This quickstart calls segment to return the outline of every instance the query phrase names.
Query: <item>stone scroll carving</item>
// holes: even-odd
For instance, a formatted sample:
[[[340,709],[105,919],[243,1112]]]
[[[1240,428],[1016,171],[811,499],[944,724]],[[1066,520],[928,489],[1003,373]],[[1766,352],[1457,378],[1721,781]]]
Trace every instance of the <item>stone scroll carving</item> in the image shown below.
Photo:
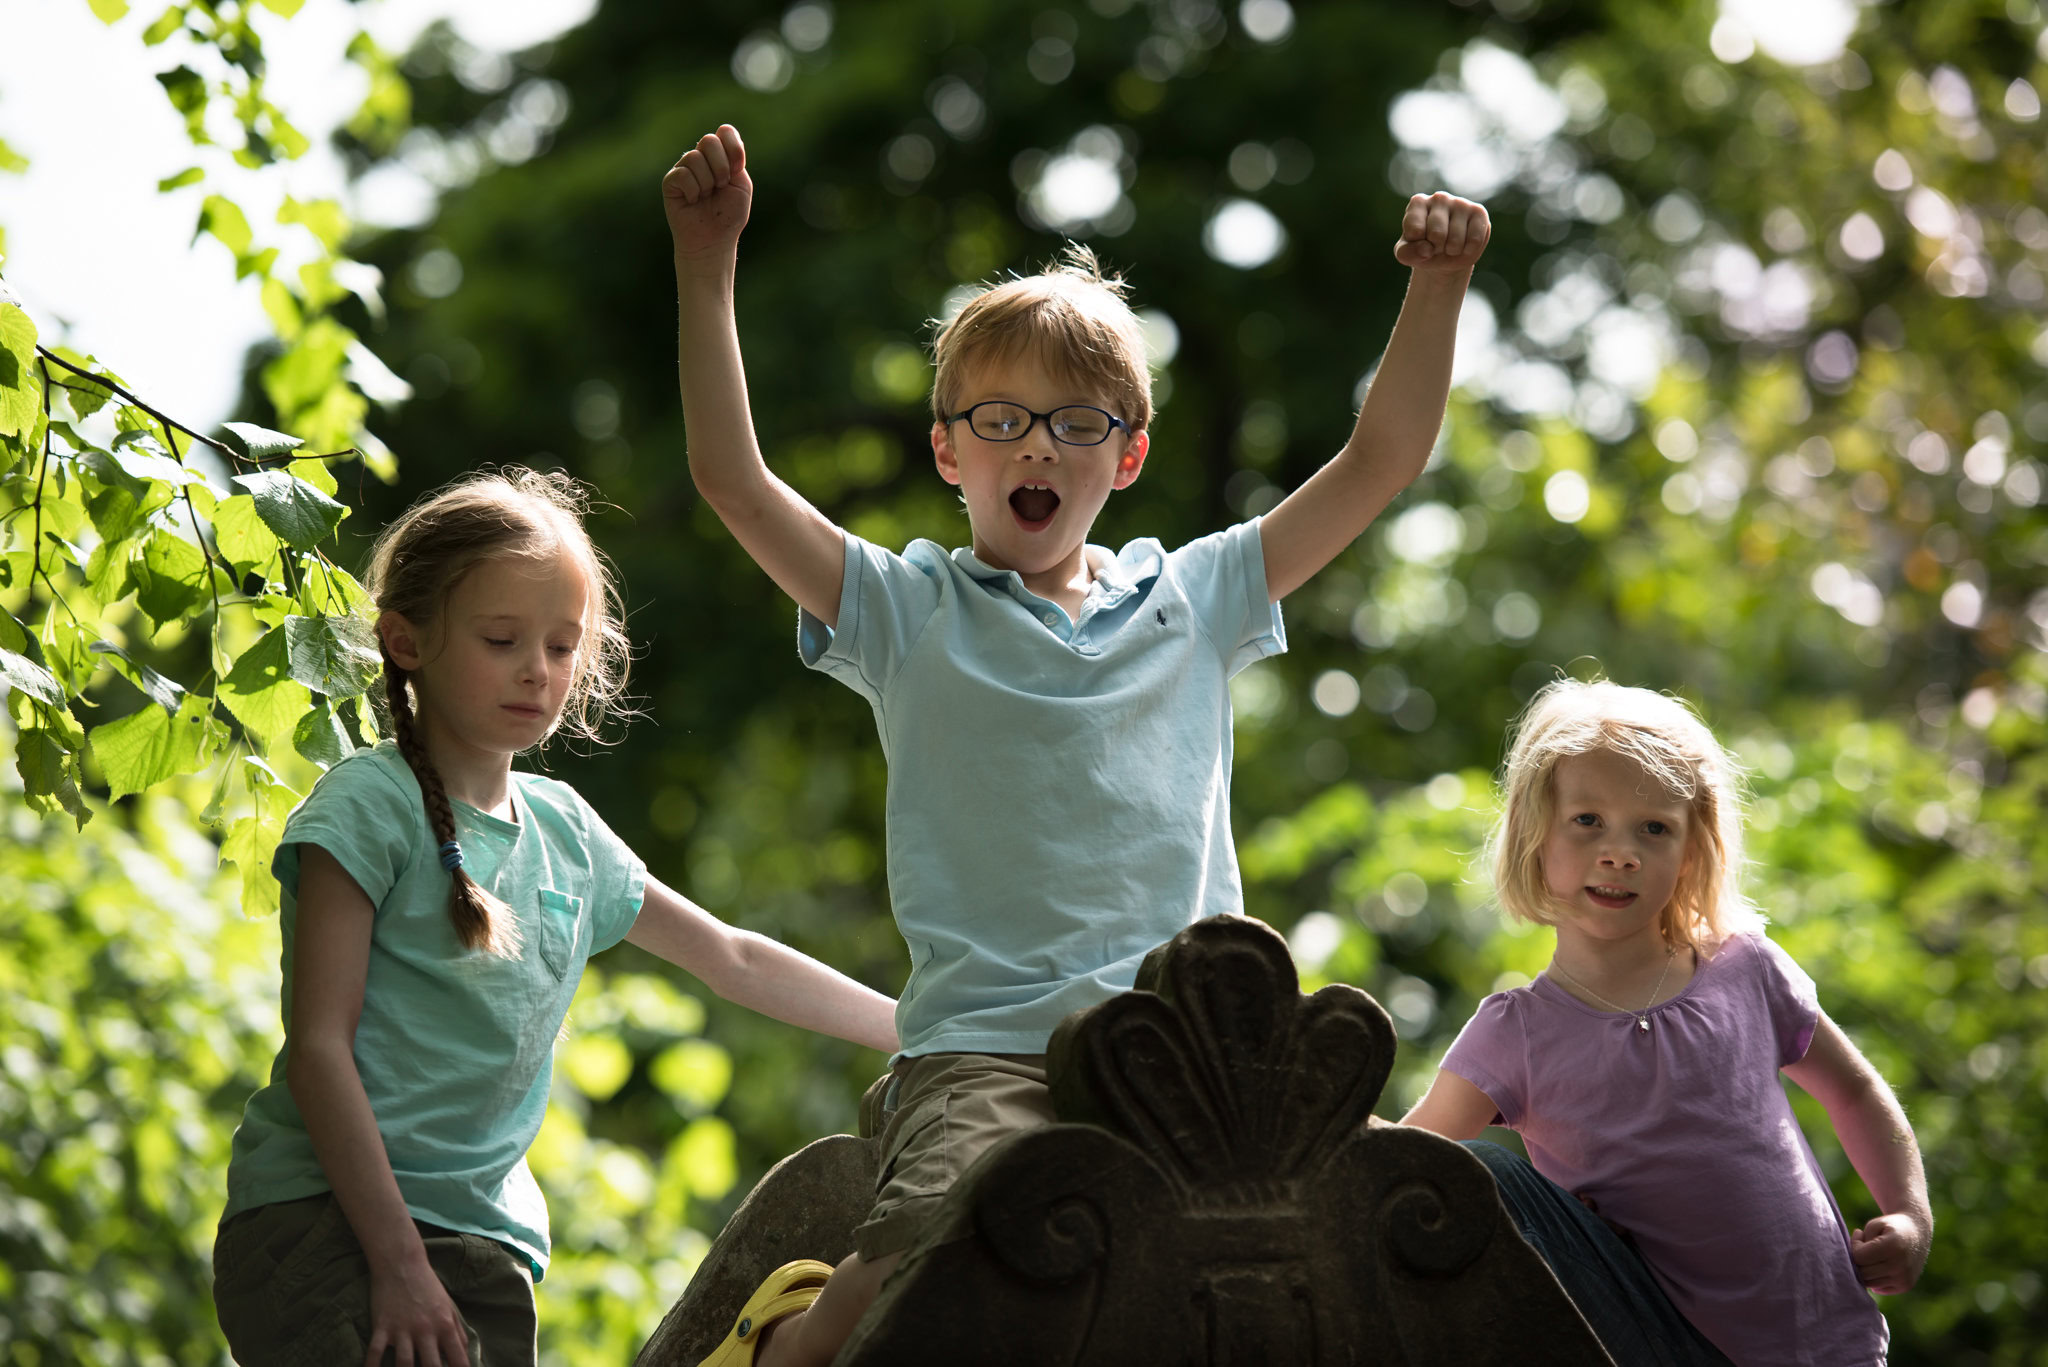
[[[1387,1014],[1361,990],[1333,985],[1304,998],[1284,940],[1261,923],[1227,916],[1195,924],[1147,958],[1135,990],[1066,1019],[1053,1036],[1047,1063],[1059,1125],[1018,1135],[988,1152],[947,1198],[947,1218],[912,1250],[837,1361],[840,1367],[953,1363],[1250,1366],[1256,1364],[1606,1364],[1610,1361],[1540,1259],[1514,1231],[1486,1170],[1460,1147],[1428,1133],[1384,1124],[1370,1115],[1391,1070],[1396,1040]]]
[[[910,1252],[836,1360],[837,1367],[975,1363],[1033,1367],[1396,1364],[1425,1367],[1513,1362],[1541,1367],[1611,1367],[1611,1362],[1538,1255],[1516,1234],[1484,1166],[1455,1143],[1371,1117],[1394,1060],[1395,1036],[1387,1014],[1363,991],[1335,985],[1304,997],[1284,941],[1260,922],[1221,916],[1193,925],[1147,958],[1134,990],[1066,1019],[1054,1034],[1047,1058],[1057,1125],[1018,1134],[986,1152],[948,1194],[936,1224]],[[685,1333],[694,1285],[641,1356],[641,1367],[698,1360],[655,1353],[659,1341],[715,1344],[727,1326],[713,1318]],[[705,1263],[708,1272],[735,1234],[730,1227]]]

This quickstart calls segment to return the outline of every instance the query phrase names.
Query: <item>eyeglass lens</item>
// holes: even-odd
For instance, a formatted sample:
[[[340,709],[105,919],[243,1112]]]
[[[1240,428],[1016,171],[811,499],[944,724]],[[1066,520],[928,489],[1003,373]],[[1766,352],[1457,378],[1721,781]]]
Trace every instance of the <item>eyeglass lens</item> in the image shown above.
[[[1090,406],[1069,406],[1056,409],[1046,415],[1048,426],[1055,439],[1069,445],[1096,445],[1106,440],[1112,429],[1109,415]],[[971,430],[983,439],[997,441],[1017,440],[1025,434],[1033,419],[1033,413],[1019,405],[1000,402],[988,402],[976,406],[967,414]]]

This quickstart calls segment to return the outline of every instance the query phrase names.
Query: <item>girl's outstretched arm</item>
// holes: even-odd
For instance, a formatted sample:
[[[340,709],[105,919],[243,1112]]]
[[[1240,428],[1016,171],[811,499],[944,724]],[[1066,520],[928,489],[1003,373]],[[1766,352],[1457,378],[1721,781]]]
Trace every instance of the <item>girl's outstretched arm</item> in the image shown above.
[[[1911,1126],[1889,1086],[1829,1017],[1822,1012],[1806,1055],[1782,1071],[1823,1105],[1847,1156],[1883,1213],[1852,1234],[1852,1256],[1865,1285],[1878,1293],[1895,1294],[1909,1290],[1919,1277],[1930,1251],[1933,1222],[1921,1156]]]
[[[1427,1129],[1451,1139],[1462,1141],[1477,1138],[1499,1113],[1496,1105],[1481,1089],[1464,1077],[1440,1069],[1426,1094],[1402,1119],[1401,1124]]]
[[[639,917],[626,937],[630,942],[684,968],[721,997],[788,1023],[892,1053],[899,1047],[894,1020],[895,1002],[812,958],[767,937],[729,925],[649,875]]]
[[[353,1056],[354,1037],[361,1013],[375,909],[368,896],[325,848],[301,844],[286,1085],[301,1114],[315,1154],[368,1261],[371,1278],[372,1331],[364,1367],[377,1367],[389,1347],[400,1361],[469,1367],[462,1319],[427,1258],[425,1247],[399,1190]]]

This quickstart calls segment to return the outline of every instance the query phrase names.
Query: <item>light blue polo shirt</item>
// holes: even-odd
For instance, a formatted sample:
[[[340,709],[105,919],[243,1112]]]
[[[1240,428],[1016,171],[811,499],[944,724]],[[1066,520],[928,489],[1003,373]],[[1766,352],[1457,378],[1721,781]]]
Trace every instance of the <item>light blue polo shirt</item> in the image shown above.
[[[525,1253],[538,1281],[549,1259],[548,1213],[525,1157],[545,1115],[555,1040],[589,955],[620,941],[635,923],[644,891],[645,866],[568,785],[530,773],[512,773],[513,822],[451,799],[467,872],[515,911],[524,947],[516,961],[461,947],[447,913],[449,885],[413,772],[390,741],[349,755],[324,775],[289,818],[272,867],[280,883],[284,1020],[290,1026],[299,845],[319,845],[333,856],[375,905],[363,1006],[352,1051],[401,1193],[414,1219],[499,1240]],[[318,1194],[330,1189],[284,1077],[291,1044],[288,1033],[265,1086],[253,1095],[233,1139],[225,1217],[255,1206]]]
[[[1099,570],[1076,619],[1026,589],[1017,575],[919,539],[901,556],[847,533],[837,631],[800,612],[799,654],[871,702],[887,762],[887,868],[893,911],[914,963],[896,1014],[902,1054],[1041,1052],[1060,1018],[1130,987],[1144,954],[1199,918],[1244,909],[1228,811],[1233,734],[1228,679],[1248,663],[1286,648],[1279,606],[1269,601],[1258,523],[1252,520],[1167,553],[1155,539],[1135,540],[1118,553],[1087,549]]]

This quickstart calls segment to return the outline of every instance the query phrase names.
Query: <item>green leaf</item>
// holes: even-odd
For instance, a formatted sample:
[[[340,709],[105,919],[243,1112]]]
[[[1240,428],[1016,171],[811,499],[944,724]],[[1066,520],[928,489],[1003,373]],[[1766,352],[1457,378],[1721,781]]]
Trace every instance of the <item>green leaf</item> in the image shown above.
[[[32,430],[42,410],[41,389],[35,374],[37,330],[33,321],[24,310],[14,303],[0,304],[0,436],[24,435]]]
[[[158,192],[170,192],[185,186],[201,182],[205,178],[203,169],[195,166],[169,177],[160,179],[157,184]]]
[[[28,159],[14,150],[4,139],[0,139],[0,172],[20,173],[28,169],[30,164]]]
[[[311,147],[311,141],[285,117],[276,106],[265,105],[268,116],[268,141],[273,144],[285,160],[295,160],[303,156]],[[263,0],[274,8],[270,0]]]
[[[228,834],[221,847],[221,860],[238,866],[241,878],[243,911],[248,915],[274,914],[278,909],[278,884],[270,868],[288,814],[298,797],[261,759],[246,757],[242,767],[252,802],[252,812],[230,823]]]
[[[242,575],[266,567],[278,553],[281,544],[262,519],[252,496],[244,494],[233,496],[220,502],[212,515],[218,552]]]
[[[84,803],[78,781],[78,769],[75,755],[60,745],[44,727],[28,726],[18,731],[16,768],[23,782],[24,797],[29,807],[45,816],[61,810],[71,815],[81,831],[91,815]]]
[[[329,255],[339,252],[350,231],[349,220],[339,204],[331,199],[301,201],[287,196],[278,213],[278,221],[287,224],[301,224],[311,231]]]
[[[379,610],[367,590],[345,570],[314,555],[300,556],[301,588],[297,598],[303,612],[308,615],[358,616],[367,621],[375,618]],[[373,636],[365,642],[372,651],[377,650],[377,643]]]
[[[283,624],[288,643],[291,676],[299,682],[332,698],[360,696],[377,682],[382,672],[382,657],[368,624],[354,617],[291,616]]]
[[[259,462],[290,453],[305,445],[302,439],[273,431],[254,424],[238,422],[229,422],[222,424],[229,434],[226,444],[248,459]]]
[[[202,699],[188,697],[189,707],[173,712],[149,705],[117,720],[91,729],[90,738],[92,753],[108,782],[111,797],[117,799],[129,793],[141,792],[177,774],[191,772],[203,767],[209,756],[208,704]]]
[[[0,678],[7,686],[53,706],[61,704],[64,692],[51,672],[27,657],[12,650],[0,648]]]
[[[204,200],[195,237],[204,234],[212,234],[239,259],[245,257],[254,238],[245,215],[238,205],[220,195],[211,195]]]
[[[146,47],[159,45],[182,26],[184,15],[183,7],[178,4],[173,4],[146,29],[142,35],[142,40]]]
[[[102,549],[113,543],[118,543],[137,530],[145,515],[138,494],[138,488],[123,476],[120,482],[110,484],[88,497],[86,506],[94,527],[102,539]]]
[[[234,483],[248,491],[265,525],[285,543],[299,550],[309,550],[332,534],[348,511],[346,507],[289,472],[263,471],[234,477]]]
[[[177,487],[206,483],[203,472],[183,464],[171,455],[152,434],[140,432],[123,432],[118,435],[112,445],[111,456],[120,469],[135,479],[161,482]]]
[[[312,695],[306,687],[292,678],[288,634],[284,625],[270,630],[236,660],[220,687],[219,698],[251,734],[260,750],[266,753],[290,736],[298,719],[310,705]]]
[[[303,6],[304,0],[259,0],[263,7],[288,19],[296,15]]]
[[[97,412],[116,397],[108,385],[121,383],[118,378],[105,374],[103,368],[96,368],[91,358],[61,347],[55,349],[59,356],[75,365],[96,372],[88,375],[66,372],[64,382],[68,387],[62,395],[75,417],[83,418]]]
[[[88,0],[90,9],[104,24],[113,25],[128,13],[129,7],[125,0]]]
[[[342,384],[349,346],[357,340],[355,333],[324,315],[308,325],[282,354],[267,365],[263,372],[265,392],[281,415],[302,415],[323,405]],[[305,424],[294,420],[294,425],[305,431]]]
[[[87,583],[96,599],[102,604],[111,604],[126,597],[134,583],[133,566],[138,547],[135,540],[124,536],[121,540],[104,542],[94,549],[85,568]]]
[[[354,745],[327,698],[315,698],[312,706],[293,728],[293,745],[298,754],[326,770],[354,751]]]
[[[189,129],[200,129],[208,98],[205,80],[196,72],[182,65],[156,75],[173,106],[186,117]],[[144,42],[152,45],[176,30],[182,21],[182,12],[174,6],[144,33]]]
[[[100,665],[91,652],[89,638],[76,624],[54,613],[46,621],[40,640],[44,664],[59,681],[67,695],[82,695]],[[46,719],[43,724],[63,728],[63,718]]]
[[[168,530],[160,528],[152,534],[133,573],[137,586],[137,605],[156,623],[163,624],[187,615],[208,597],[205,557],[199,549]]]
[[[176,713],[187,695],[182,686],[147,665],[135,660],[121,647],[109,641],[99,640],[90,645],[93,652],[114,657],[114,668],[168,713]]]

